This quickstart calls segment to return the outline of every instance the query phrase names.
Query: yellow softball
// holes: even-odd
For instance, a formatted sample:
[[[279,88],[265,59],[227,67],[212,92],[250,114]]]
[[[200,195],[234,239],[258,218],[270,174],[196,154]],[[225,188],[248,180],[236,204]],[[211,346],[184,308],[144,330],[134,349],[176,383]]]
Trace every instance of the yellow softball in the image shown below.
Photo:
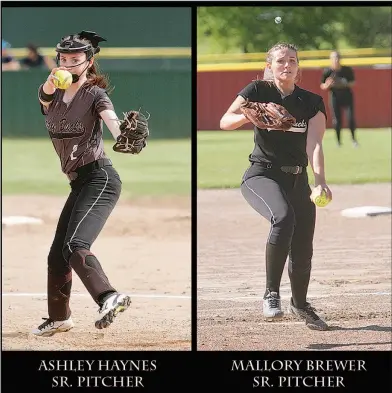
[[[316,206],[321,207],[325,207],[330,201],[327,196],[326,192],[324,191],[322,191],[321,195],[315,197],[314,202]]]
[[[53,78],[53,83],[57,88],[62,89],[67,89],[71,86],[72,82],[72,75],[69,71],[63,70],[59,70],[54,73],[55,78]]]

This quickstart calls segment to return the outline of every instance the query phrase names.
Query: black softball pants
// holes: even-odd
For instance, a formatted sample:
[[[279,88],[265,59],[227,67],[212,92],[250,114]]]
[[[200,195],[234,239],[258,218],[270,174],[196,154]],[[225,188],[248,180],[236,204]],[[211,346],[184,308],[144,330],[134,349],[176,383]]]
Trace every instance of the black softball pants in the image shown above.
[[[334,95],[331,96],[332,117],[333,125],[335,129],[337,141],[340,146],[341,142],[342,117],[342,113],[346,110],[348,125],[351,132],[352,139],[355,143],[356,139],[355,134],[356,126],[354,114],[354,102],[352,97],[348,97],[345,99],[340,98]]]
[[[101,305],[105,295],[116,291],[110,284],[97,258],[90,252],[90,248],[102,229],[118,200],[121,192],[121,181],[117,172],[111,165],[109,160],[99,160],[104,166],[91,164],[81,167],[79,176],[70,183],[71,191],[61,213],[48,257],[48,306],[49,318],[55,320],[64,320],[69,318],[71,314],[69,304],[72,282],[72,269],[77,274],[96,303]],[[92,166],[96,166],[91,171],[88,169]]]
[[[301,174],[295,175],[282,172],[279,168],[273,169],[257,168],[258,164],[253,164],[245,174],[241,186],[242,194],[252,208],[269,221],[271,225],[266,244],[266,295],[268,290],[279,292],[281,279],[286,261],[289,255],[288,271],[291,285],[293,303],[297,307],[301,308],[305,306],[310,277],[313,252],[313,242],[316,214],[315,206],[310,199],[311,190],[309,186],[306,170]],[[253,171],[253,175],[248,174]]]

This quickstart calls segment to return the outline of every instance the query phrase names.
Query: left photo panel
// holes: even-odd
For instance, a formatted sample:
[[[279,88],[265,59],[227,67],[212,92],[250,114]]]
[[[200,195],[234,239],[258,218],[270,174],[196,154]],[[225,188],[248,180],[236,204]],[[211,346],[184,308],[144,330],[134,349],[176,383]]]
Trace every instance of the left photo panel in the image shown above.
[[[63,351],[134,351],[191,350],[191,167],[192,87],[191,64],[191,9],[187,7],[98,7],[87,7],[36,7],[2,7],[2,333],[2,350]],[[59,19],[59,12],[71,17]]]

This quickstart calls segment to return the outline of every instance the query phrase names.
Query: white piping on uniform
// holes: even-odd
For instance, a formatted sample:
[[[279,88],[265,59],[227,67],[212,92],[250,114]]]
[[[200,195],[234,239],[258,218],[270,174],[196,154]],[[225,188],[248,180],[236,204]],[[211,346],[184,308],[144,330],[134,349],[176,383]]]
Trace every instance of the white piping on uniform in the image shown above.
[[[272,218],[272,226],[271,224],[270,232],[268,236],[267,241],[268,242],[270,241],[271,233],[272,235],[273,226],[276,222],[276,220],[273,213],[271,209],[264,199],[259,195],[251,188],[248,185],[246,181],[244,181],[244,183],[249,190],[253,192],[256,196],[262,200],[269,210],[271,214]],[[249,167],[248,171],[250,169]]]
[[[107,185],[108,181],[108,173],[102,168],[100,169],[105,172],[107,179],[106,177],[106,182],[103,188],[95,201],[86,213],[78,224],[75,230],[68,243],[67,244],[70,251],[72,254],[72,248],[71,250],[70,244],[73,239],[75,236],[76,232],[78,229],[83,220],[85,219],[88,214],[92,209],[94,206],[98,201],[105,189]]]

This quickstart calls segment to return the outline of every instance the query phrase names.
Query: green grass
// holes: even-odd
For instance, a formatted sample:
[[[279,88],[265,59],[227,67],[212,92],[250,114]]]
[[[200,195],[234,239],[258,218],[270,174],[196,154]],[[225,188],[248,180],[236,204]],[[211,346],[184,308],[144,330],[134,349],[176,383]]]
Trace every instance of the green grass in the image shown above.
[[[350,133],[346,128],[342,132],[342,140],[343,144],[342,148],[337,148],[334,130],[327,130],[323,142],[325,161],[326,178],[329,184],[354,184],[384,182],[391,182],[391,128],[387,129],[365,130],[364,129],[356,130],[360,147],[355,149],[351,144]],[[239,187],[242,175],[249,165],[248,158],[253,148],[253,131],[199,131],[197,136],[198,144],[198,188],[235,188]],[[308,171],[311,184],[314,180],[312,171],[309,165]]]
[[[135,156],[115,153],[111,150],[112,140],[105,140],[105,149],[123,180],[123,197],[190,195],[191,183],[191,141],[179,140],[150,141],[146,149],[139,155]],[[69,191],[68,178],[61,172],[59,160],[49,139],[19,139],[3,138],[2,155],[2,191],[4,195],[33,193],[37,194],[64,195]],[[343,148],[336,148],[335,135],[331,129],[327,131],[324,141],[327,181],[331,184],[356,184],[373,182],[391,182],[391,129],[378,129],[376,130],[358,130],[358,139],[361,147],[355,150],[350,143],[349,131],[343,129]],[[198,188],[234,188],[239,187],[242,175],[248,166],[248,156],[253,148],[253,131],[201,131],[197,133]],[[313,175],[309,167],[309,180],[313,183]]]
[[[133,155],[116,153],[112,150],[113,140],[104,140],[106,154],[112,159],[114,166],[119,173],[123,184],[123,197],[190,195],[191,185],[191,140],[178,140],[150,141],[145,149],[138,155]],[[59,158],[55,152],[50,139],[17,139],[3,138],[2,155],[2,188],[3,194],[25,194],[29,193],[57,195],[65,195],[69,190],[68,178],[61,171]]]

